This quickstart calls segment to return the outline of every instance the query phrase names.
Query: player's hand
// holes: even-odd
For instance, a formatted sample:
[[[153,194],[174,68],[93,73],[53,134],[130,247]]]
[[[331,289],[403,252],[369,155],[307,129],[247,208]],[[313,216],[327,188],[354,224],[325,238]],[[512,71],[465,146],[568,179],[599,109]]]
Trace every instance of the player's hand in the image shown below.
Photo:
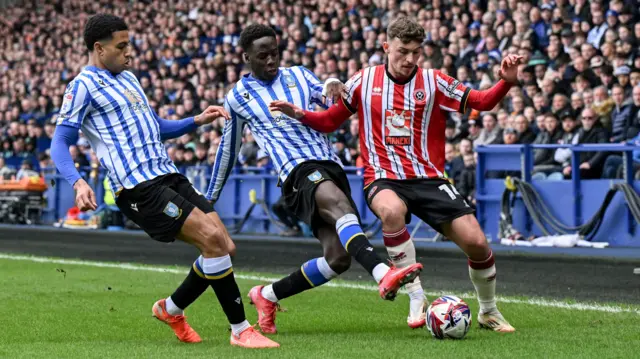
[[[209,106],[199,115],[195,116],[194,121],[198,126],[208,124],[221,117],[225,118],[227,121],[230,117],[227,111],[223,107],[219,106]]]
[[[571,174],[571,170],[572,170],[570,166],[566,166],[568,167],[563,168],[563,173],[565,176],[569,176]]]
[[[278,100],[270,103],[269,107],[269,111],[273,113],[276,112],[280,112],[290,117],[296,119],[301,119],[304,115],[304,110],[295,105],[287,102]]]
[[[97,204],[94,192],[84,179],[80,179],[75,183],[73,187],[76,192],[76,206],[82,211],[93,210],[97,210]]]
[[[591,167],[589,163],[587,162],[583,162],[585,163],[580,164],[579,168],[582,169],[587,170],[591,169]]]
[[[335,104],[339,100],[341,96],[346,93],[346,88],[344,84],[340,81],[336,79],[333,80],[325,85],[325,90],[322,94],[326,97],[324,99],[324,104],[329,106]]]
[[[501,65],[500,73],[499,74],[502,79],[509,83],[513,84],[517,83],[518,66],[524,58],[522,56],[514,55],[509,55],[503,59]]]

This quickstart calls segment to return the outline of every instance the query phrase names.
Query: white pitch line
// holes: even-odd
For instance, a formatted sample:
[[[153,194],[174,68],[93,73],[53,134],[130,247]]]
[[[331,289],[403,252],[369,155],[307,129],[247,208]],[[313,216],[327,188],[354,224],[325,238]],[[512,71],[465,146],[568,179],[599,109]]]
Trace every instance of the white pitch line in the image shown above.
[[[105,268],[112,268],[126,270],[178,274],[187,274],[188,270],[184,268],[177,268],[150,266],[126,263],[114,263],[95,261],[73,260],[31,256],[16,255],[0,253],[0,259],[46,263],[72,265]],[[640,309],[611,305],[579,303],[569,303],[561,301],[538,298],[522,299],[507,297],[497,297],[499,302],[554,308],[583,311],[596,311],[614,313],[634,313],[640,315]],[[343,281],[333,281],[323,285],[329,287],[354,289],[372,291],[378,291],[378,287],[376,286]],[[280,278],[251,275],[237,274],[234,276],[239,279],[260,281],[265,282],[273,282]],[[425,292],[426,296],[437,297],[444,295],[455,295],[462,298],[475,298],[475,293],[454,293],[441,291],[443,292]]]

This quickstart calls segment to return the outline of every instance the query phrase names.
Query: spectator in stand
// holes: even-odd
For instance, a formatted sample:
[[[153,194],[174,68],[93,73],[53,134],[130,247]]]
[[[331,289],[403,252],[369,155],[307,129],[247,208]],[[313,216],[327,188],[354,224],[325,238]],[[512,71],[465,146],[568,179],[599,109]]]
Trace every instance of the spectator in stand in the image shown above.
[[[497,125],[497,120],[494,114],[490,113],[485,113],[482,117],[482,121],[483,127],[478,137],[474,142],[474,147],[482,145],[488,145],[494,143],[497,139],[501,129]]]
[[[15,175],[16,171],[12,168],[6,165],[5,161],[3,157],[0,157],[0,182],[8,180],[11,180]]]
[[[338,156],[344,167],[345,166],[352,166],[351,159],[351,154],[349,148],[346,147],[346,143],[345,136],[341,134],[337,134],[333,139],[333,150]]]
[[[473,145],[471,140],[467,139],[462,139],[459,144],[458,150],[459,154],[457,155],[451,160],[450,169],[448,173],[449,177],[454,180],[454,184],[460,182],[460,177],[465,167],[464,164],[464,156],[469,154],[473,155]]]
[[[137,55],[133,66],[153,109],[163,118],[176,118],[199,112],[210,104],[221,104],[230,87],[247,72],[236,41],[243,26],[256,22],[271,24],[279,35],[282,65],[305,65],[322,80],[332,76],[345,81],[360,69],[386,61],[382,46],[388,21],[402,12],[415,15],[427,31],[427,40],[422,48],[423,65],[453,75],[472,88],[481,89],[496,81],[500,58],[512,52],[525,57],[519,76],[521,83],[513,87],[505,99],[488,115],[475,112],[453,115],[446,125],[448,141],[462,144],[465,138],[480,144],[503,143],[507,127],[517,127],[517,115],[524,115],[535,135],[546,129],[546,113],[563,114],[570,108],[577,114],[588,108],[594,109],[603,127],[612,134],[609,139],[617,142],[621,123],[628,123],[627,139],[635,136],[639,104],[630,105],[630,120],[622,121],[623,114],[640,80],[640,58],[637,47],[640,34],[639,16],[631,4],[585,0],[529,2],[507,1],[444,1],[422,6],[423,2],[352,2],[338,0],[329,7],[309,0],[297,3],[239,0],[232,2],[208,2],[185,0],[178,3],[151,0],[143,2],[129,2],[109,11],[122,16],[135,27],[131,41]],[[66,22],[70,18],[83,18],[96,11],[94,3],[84,0],[69,2],[27,2],[4,8],[0,25],[0,150],[10,163],[18,166],[21,160],[47,151],[67,84],[88,60],[81,40],[82,22]],[[192,161],[189,152],[185,163],[210,164],[219,144],[222,122],[216,122],[201,132],[166,142],[172,157],[183,161],[190,148],[196,153]],[[358,131],[356,123],[339,131],[345,138],[344,157],[351,166],[362,161],[357,144]],[[614,101],[617,95],[616,84],[623,88],[623,106]],[[524,129],[516,141],[526,144],[531,138]],[[246,150],[250,156],[258,151],[249,144]],[[576,121],[568,118],[561,119],[563,126]],[[247,132],[242,143],[252,143]],[[89,157],[92,150],[78,146]]]
[[[532,130],[529,124],[529,122],[524,115],[517,115],[514,120],[514,127],[518,134],[518,143],[525,144],[530,144],[535,141],[536,135]]]
[[[69,151],[76,167],[84,168],[89,166],[89,162],[87,158],[84,154],[80,152],[77,146],[70,146]]]
[[[458,144],[463,137],[464,134],[462,132],[458,127],[456,123],[453,119],[449,119],[446,121],[445,134],[446,141],[452,144]]]
[[[611,122],[610,115],[615,105],[614,101],[609,97],[606,86],[599,86],[594,89],[594,102],[592,106],[591,106],[600,120],[602,126],[606,128],[610,128]]]
[[[617,84],[613,86],[612,93],[612,98],[615,106],[611,114],[611,119],[612,129],[610,142],[615,143],[622,143],[636,136],[638,129],[637,124],[633,123],[633,120],[631,112],[632,108],[632,99],[625,99],[623,86]]]
[[[584,107],[583,93],[575,92],[571,94],[571,110],[575,113],[581,113],[581,112]]]
[[[571,166],[571,159],[570,155],[564,162],[562,172],[565,178],[570,178],[571,174],[573,170],[579,170],[582,178],[588,179],[599,178],[602,172],[602,168],[606,154],[603,152],[580,152],[578,156],[580,165],[579,169],[573,169]],[[571,141],[575,144],[600,143],[607,143],[607,135],[606,130],[597,124],[598,120],[597,114],[593,109],[587,108],[581,113],[581,122],[582,126],[578,131],[576,135],[577,141]]]
[[[480,135],[482,131],[481,123],[474,119],[469,119],[468,122],[468,130],[469,134],[467,138],[471,141],[475,141]]]
[[[632,92],[632,86],[630,82],[630,78],[631,70],[628,66],[624,65],[615,69],[613,75],[617,78],[617,83],[623,90],[623,99],[625,98],[630,99]]]
[[[445,175],[449,178],[454,178],[451,174],[452,167],[451,167],[453,159],[455,158],[457,154],[455,148],[455,146],[451,143],[446,141],[445,146]]]
[[[518,132],[516,129],[509,127],[510,128],[506,128],[503,132],[503,136],[502,143],[506,145],[519,144]]]
[[[33,168],[32,164],[30,160],[23,160],[21,166],[16,175],[16,180],[20,181],[24,178],[39,177],[39,173],[37,171],[33,170]]]
[[[462,156],[464,168],[460,175],[460,180],[455,183],[456,188],[462,197],[463,196],[467,201],[467,202],[474,206],[476,202],[475,199],[476,170],[476,165],[475,158],[473,153],[468,153]]]
[[[562,170],[559,163],[554,160],[554,149],[534,149],[534,165],[533,172],[535,178],[540,179],[546,178],[546,175],[555,172]],[[559,144],[564,134],[557,117],[551,113],[545,114],[545,130],[539,133],[536,138],[533,144]],[[572,117],[570,110],[564,110],[566,111],[560,114],[561,117]],[[535,176],[535,175],[539,173],[543,174],[545,176]]]
[[[195,165],[198,166],[207,166],[207,147],[206,145],[202,143],[198,143],[196,146],[195,153]]]
[[[238,160],[240,164],[244,167],[256,167],[257,157],[259,147],[249,129],[245,129],[245,138],[239,153]]]

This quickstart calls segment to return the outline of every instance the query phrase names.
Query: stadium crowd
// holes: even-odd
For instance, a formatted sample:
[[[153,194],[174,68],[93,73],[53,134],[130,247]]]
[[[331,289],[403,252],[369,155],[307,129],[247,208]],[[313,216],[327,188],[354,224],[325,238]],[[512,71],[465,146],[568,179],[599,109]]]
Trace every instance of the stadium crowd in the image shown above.
[[[451,114],[446,125],[446,169],[461,193],[470,198],[474,197],[475,146],[489,144],[548,143],[638,143],[640,127],[640,26],[636,2],[569,0],[531,2],[514,0],[443,0],[421,1],[369,0],[325,0],[275,1],[253,0],[217,1],[191,0],[168,1],[23,1],[0,11],[0,143],[2,154],[9,164],[36,156],[42,168],[51,164],[47,154],[65,86],[89,60],[82,36],[83,24],[92,13],[109,12],[124,17],[130,27],[135,54],[133,68],[157,113],[163,118],[178,119],[197,114],[209,105],[221,105],[228,89],[246,72],[237,42],[243,25],[255,22],[272,25],[279,36],[282,66],[304,65],[322,80],[333,76],[345,81],[361,68],[381,64],[386,60],[382,48],[386,26],[393,17],[402,14],[416,16],[427,31],[421,65],[426,68],[437,68],[476,89],[488,89],[497,79],[500,61],[508,53],[525,57],[519,72],[520,82],[492,112]],[[221,136],[221,121],[167,143],[170,156],[179,166],[212,164]],[[535,151],[535,178],[561,179],[570,176],[570,149]],[[580,171],[584,178],[620,177],[621,155],[595,152],[580,154]],[[330,137],[344,165],[361,166],[356,118]],[[269,159],[246,130],[238,165],[269,167]],[[71,154],[79,166],[98,163],[86,140],[82,136]]]

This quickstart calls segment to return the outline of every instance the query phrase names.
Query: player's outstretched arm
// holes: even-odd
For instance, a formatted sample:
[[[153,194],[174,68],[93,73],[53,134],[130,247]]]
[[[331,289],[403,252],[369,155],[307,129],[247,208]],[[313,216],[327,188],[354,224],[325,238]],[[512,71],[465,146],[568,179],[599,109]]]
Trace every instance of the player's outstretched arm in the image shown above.
[[[245,122],[243,118],[232,110],[228,102],[229,101],[225,101],[225,112],[228,116],[223,130],[223,134],[216,155],[215,161],[213,166],[211,179],[206,194],[206,198],[214,204],[217,202],[221,191],[229,176],[236,162],[242,141],[242,132]]]
[[[329,133],[338,129],[342,123],[348,119],[353,114],[345,105],[343,101],[337,101],[337,103],[325,111],[316,112],[304,110],[296,106],[285,101],[274,101],[270,103],[269,108],[272,111],[278,111],[283,113],[288,116],[297,120],[317,131],[325,133]]]
[[[522,56],[510,55],[503,59],[501,66],[500,74],[501,80],[491,88],[483,91],[473,90],[470,91],[467,102],[467,107],[480,111],[488,111],[493,109],[504,97],[508,92],[513,84],[517,84],[517,76],[518,66],[522,60]]]
[[[69,149],[71,145],[77,144],[78,138],[78,129],[74,127],[60,124],[56,128],[51,145],[51,157],[57,169],[74,189],[76,192],[76,204],[80,210],[84,211],[89,210],[96,210],[97,204],[94,192],[88,184],[80,175],[71,156]]]
[[[179,120],[168,120],[160,118],[154,111],[154,116],[159,125],[161,140],[165,140],[179,137],[186,133],[195,131],[199,126],[213,122],[216,118],[223,117],[228,120],[230,118],[228,113],[222,106],[210,106],[199,115]]]
[[[82,125],[87,113],[92,110],[91,100],[91,93],[88,89],[88,86],[81,80],[76,78],[67,85],[57,122],[57,126],[52,140],[51,149],[51,157],[58,170],[73,188],[76,192],[76,204],[79,209],[83,211],[97,209],[97,204],[93,190],[80,175],[71,156],[69,149],[71,145],[76,145],[78,138],[78,131]]]

